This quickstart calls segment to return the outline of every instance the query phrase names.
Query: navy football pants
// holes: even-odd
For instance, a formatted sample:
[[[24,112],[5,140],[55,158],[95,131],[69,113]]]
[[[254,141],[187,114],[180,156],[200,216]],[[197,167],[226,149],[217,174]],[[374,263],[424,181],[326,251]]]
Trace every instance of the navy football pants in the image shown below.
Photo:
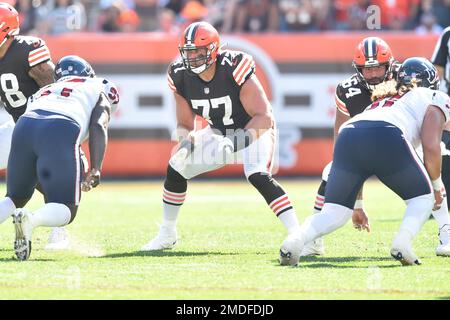
[[[31,198],[38,180],[41,183],[47,203],[52,202],[74,205],[78,205],[80,198],[81,171],[79,139],[80,131],[79,125],[71,119],[64,116],[40,110],[36,110],[31,117],[23,116],[18,120],[13,133],[11,150],[8,161],[7,178],[7,197],[23,200]]]
[[[405,200],[428,194],[432,192],[431,182],[424,166],[410,144],[405,139],[400,129],[391,124],[381,121],[357,121],[341,130],[335,145],[333,162],[326,188],[325,197],[325,203],[335,203],[353,209],[357,195],[365,180],[375,174],[384,184]]]

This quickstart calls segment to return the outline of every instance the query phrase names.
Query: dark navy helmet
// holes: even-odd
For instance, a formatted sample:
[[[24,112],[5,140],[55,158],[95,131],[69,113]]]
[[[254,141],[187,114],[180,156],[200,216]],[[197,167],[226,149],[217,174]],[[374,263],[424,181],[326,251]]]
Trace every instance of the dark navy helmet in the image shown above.
[[[402,86],[410,86],[414,81],[418,87],[424,87],[436,90],[439,88],[439,76],[437,70],[434,66],[428,59],[420,57],[413,57],[405,60],[400,67],[397,74],[397,85],[399,89]]]
[[[80,57],[75,55],[70,55],[62,58],[58,62],[55,67],[55,80],[58,80],[63,77],[68,76],[93,77],[95,77],[95,72],[89,63]]]

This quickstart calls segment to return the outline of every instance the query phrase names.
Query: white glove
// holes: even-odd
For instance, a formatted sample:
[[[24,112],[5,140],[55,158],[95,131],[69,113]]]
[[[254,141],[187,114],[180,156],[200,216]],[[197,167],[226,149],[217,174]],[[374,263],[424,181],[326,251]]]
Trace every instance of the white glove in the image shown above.
[[[234,152],[234,147],[233,143],[230,138],[224,137],[220,137],[218,142],[217,149],[217,160],[224,163],[228,163],[230,160]]]

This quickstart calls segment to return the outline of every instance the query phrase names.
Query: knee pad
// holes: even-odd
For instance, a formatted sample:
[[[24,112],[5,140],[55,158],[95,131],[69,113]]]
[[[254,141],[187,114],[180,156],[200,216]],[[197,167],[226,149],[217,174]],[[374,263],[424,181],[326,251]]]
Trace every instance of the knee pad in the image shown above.
[[[173,170],[172,166],[168,165],[166,177],[166,179],[164,183],[164,188],[168,191],[178,193],[184,193],[187,189],[187,179],[186,179],[174,169]]]
[[[268,204],[270,204],[274,200],[286,194],[282,187],[278,183],[269,173],[263,173],[255,173],[249,176],[248,180],[263,196]]]

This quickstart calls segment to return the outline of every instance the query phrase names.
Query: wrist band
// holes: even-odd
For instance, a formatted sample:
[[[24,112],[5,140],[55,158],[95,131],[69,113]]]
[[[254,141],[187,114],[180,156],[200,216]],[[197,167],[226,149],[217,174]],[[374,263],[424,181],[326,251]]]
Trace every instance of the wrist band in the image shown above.
[[[355,202],[354,209],[363,209],[363,200],[361,199],[357,199]]]
[[[444,186],[443,182],[442,181],[441,176],[438,177],[438,178],[432,181],[432,185],[434,190],[437,191],[441,191]]]

